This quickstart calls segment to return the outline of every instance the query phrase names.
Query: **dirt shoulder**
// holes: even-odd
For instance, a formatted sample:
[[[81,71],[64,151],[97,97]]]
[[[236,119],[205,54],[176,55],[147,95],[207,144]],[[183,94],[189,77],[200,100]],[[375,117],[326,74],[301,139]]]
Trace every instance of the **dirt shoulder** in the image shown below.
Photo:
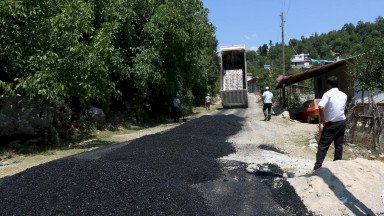
[[[297,177],[289,179],[289,181],[308,208],[310,210],[317,214],[326,216],[337,215],[384,215],[384,163],[377,161],[373,161],[359,158],[354,160],[346,160],[326,163],[314,176],[310,176],[300,175]]]
[[[274,116],[270,122],[260,121],[260,114],[261,104],[257,104],[254,111],[250,110],[247,116],[247,124],[239,135],[233,138],[237,150],[236,154],[225,157],[232,159],[243,161],[248,163],[248,170],[254,170],[261,164],[266,163],[275,164],[282,168],[286,173],[294,173],[294,178],[287,178],[290,184],[295,188],[296,192],[310,212],[319,215],[384,215],[384,163],[374,159],[381,159],[378,157],[372,157],[371,151],[362,149],[354,145],[345,145],[344,152],[344,160],[333,162],[334,147],[331,147],[328,153],[323,167],[315,175],[311,176],[305,174],[312,169],[315,161],[316,147],[308,145],[314,140],[314,135],[318,130],[317,124],[307,124],[289,120],[279,116]],[[363,156],[368,159],[358,158]]]

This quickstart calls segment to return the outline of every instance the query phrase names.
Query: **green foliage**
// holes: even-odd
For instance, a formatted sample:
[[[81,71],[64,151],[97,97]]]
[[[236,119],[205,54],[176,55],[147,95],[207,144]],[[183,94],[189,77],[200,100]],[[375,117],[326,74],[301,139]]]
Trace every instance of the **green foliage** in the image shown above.
[[[208,20],[208,12],[200,0],[71,0],[67,1],[51,0],[31,1],[1,0],[0,5],[0,72],[1,76],[0,93],[14,94],[18,93],[33,100],[53,101],[58,100],[66,101],[76,107],[99,106],[106,109],[128,109],[133,112],[148,105],[155,114],[165,112],[172,97],[179,91],[188,96],[188,102],[198,102],[194,99],[202,99],[206,93],[217,91],[219,65],[216,53],[217,42],[214,36],[215,29]]]
[[[374,23],[369,23],[359,22],[356,26],[352,24],[345,24],[341,30],[335,31],[319,35],[316,33],[309,37],[302,36],[300,39],[291,39],[285,47],[285,67],[286,75],[296,74],[302,71],[291,68],[290,59],[295,53],[309,53],[310,57],[314,59],[334,59],[336,53],[341,53],[343,58],[347,58],[357,56],[354,71],[355,78],[362,79],[370,75],[370,78],[361,82],[365,89],[372,88],[368,86],[380,87],[379,83],[384,83],[382,79],[383,73],[382,69],[383,67],[382,43],[381,43],[384,33],[384,17],[378,17]],[[268,46],[265,44],[259,48],[257,52],[249,51],[247,59],[248,70],[253,73],[254,77],[260,78],[258,80],[260,87],[269,86],[274,87],[277,83],[276,79],[278,75],[283,73],[282,66],[283,61],[282,54],[282,43],[273,44],[271,40]],[[272,79],[262,66],[267,64],[272,66]],[[308,89],[313,89],[313,82],[310,80],[300,83]],[[362,53],[367,53],[360,57]]]
[[[365,45],[363,50],[363,54],[360,55],[352,59],[348,66],[349,66],[349,70],[352,74],[355,80],[357,80],[360,88],[367,90],[384,89],[384,38],[378,39],[372,39],[368,41]]]

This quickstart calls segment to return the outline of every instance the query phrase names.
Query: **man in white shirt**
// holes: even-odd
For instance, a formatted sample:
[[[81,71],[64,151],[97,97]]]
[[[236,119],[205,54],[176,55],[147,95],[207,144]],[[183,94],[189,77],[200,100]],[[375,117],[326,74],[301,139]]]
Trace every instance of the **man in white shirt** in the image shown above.
[[[324,94],[321,100],[318,105],[320,110],[320,120],[324,125],[324,126],[318,146],[316,157],[316,162],[314,167],[314,171],[321,167],[331,143],[334,142],[335,148],[334,160],[341,160],[342,158],[344,137],[346,126],[346,121],[345,110],[347,99],[347,95],[338,89],[338,81],[337,77],[333,76],[327,79],[327,84],[330,89]]]
[[[266,90],[263,94],[262,96],[263,100],[263,110],[265,118],[264,121],[271,120],[271,112],[273,100],[273,96],[272,92],[269,91],[269,87],[266,87],[265,90]]]
[[[205,97],[205,104],[206,110],[210,110],[211,100],[210,94],[206,94],[208,95]]]
[[[179,98],[180,97],[178,93],[174,99],[173,99],[172,104],[172,106],[173,104],[171,113],[174,120],[174,122],[179,122],[179,120],[181,116],[181,112],[180,107],[181,102]]]

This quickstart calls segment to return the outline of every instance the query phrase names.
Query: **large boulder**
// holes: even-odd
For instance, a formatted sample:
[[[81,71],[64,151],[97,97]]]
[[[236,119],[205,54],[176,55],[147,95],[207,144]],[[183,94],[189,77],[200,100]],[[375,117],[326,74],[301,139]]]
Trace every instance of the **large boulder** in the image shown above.
[[[99,108],[93,107],[88,110],[87,111],[88,118],[92,123],[97,125],[99,127],[105,124],[105,120],[106,116],[103,110]]]

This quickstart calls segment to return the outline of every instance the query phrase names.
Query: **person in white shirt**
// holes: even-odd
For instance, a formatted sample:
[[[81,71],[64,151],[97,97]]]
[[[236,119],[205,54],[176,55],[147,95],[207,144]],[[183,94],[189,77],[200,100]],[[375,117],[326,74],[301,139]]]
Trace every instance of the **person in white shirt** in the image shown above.
[[[179,122],[179,120],[181,116],[181,111],[180,106],[181,102],[179,98],[180,97],[178,93],[174,99],[173,98],[172,104],[173,106],[172,107],[171,114],[174,120],[174,122]]]
[[[267,90],[263,93],[262,97],[263,99],[263,110],[265,118],[264,121],[271,120],[271,112],[273,100],[273,93],[269,91],[269,87],[266,87],[265,90]]]
[[[334,160],[342,160],[343,148],[344,137],[346,126],[346,121],[345,110],[347,99],[347,95],[338,89],[338,81],[337,77],[333,76],[327,79],[327,84],[330,89],[324,94],[321,100],[318,105],[320,110],[320,121],[324,126],[320,139],[316,156],[316,162],[314,168],[313,173],[322,166],[323,163],[328,150],[333,141],[335,146]]]
[[[206,94],[208,95],[205,97],[205,104],[206,110],[210,110],[211,100],[210,94]]]

